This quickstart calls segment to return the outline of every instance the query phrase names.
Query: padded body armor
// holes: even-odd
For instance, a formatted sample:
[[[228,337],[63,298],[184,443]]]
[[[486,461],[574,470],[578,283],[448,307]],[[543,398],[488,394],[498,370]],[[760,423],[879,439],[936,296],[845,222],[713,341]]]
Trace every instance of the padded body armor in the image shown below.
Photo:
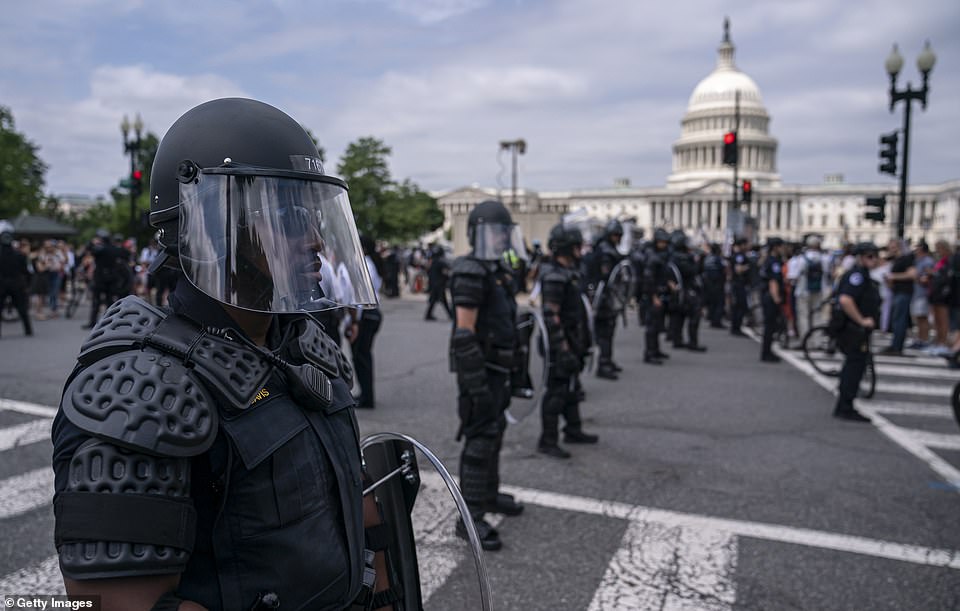
[[[57,480],[55,537],[63,575],[78,580],[181,573],[178,595],[213,609],[248,609],[260,592],[275,591],[285,608],[338,609],[347,606],[360,591],[363,567],[361,460],[348,380],[351,373],[338,349],[311,318],[301,317],[280,323],[284,341],[276,352],[287,364],[307,366],[328,382],[329,401],[293,399],[290,375],[303,369],[278,367],[261,352],[228,337],[232,333],[203,328],[184,317],[156,308],[135,297],[126,297],[110,307],[81,348],[77,366],[66,385],[54,429],[55,455],[59,429],[72,425],[89,436],[70,457],[67,481]]]
[[[476,335],[489,362],[508,368],[513,366],[504,360],[511,360],[517,340],[515,323],[517,312],[512,272],[500,262],[482,261],[469,256],[464,256],[456,259],[452,267],[450,286],[454,306],[477,308]]]
[[[588,326],[586,322],[586,315],[581,297],[581,282],[579,273],[552,262],[544,262],[541,269],[541,292],[543,304],[544,321],[551,336],[550,349],[558,347],[559,342],[555,342],[553,338],[565,339],[573,353],[579,357],[585,354],[589,347]],[[559,318],[559,327],[557,327],[557,314]],[[556,306],[560,307],[555,311]]]

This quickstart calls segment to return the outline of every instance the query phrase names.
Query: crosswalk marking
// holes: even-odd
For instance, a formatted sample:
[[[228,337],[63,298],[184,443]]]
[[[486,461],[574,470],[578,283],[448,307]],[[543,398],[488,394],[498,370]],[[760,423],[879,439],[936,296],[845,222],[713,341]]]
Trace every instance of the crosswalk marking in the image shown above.
[[[614,555],[589,606],[589,611],[630,611],[641,609],[724,611],[732,609],[736,598],[735,576],[737,553],[736,537],[728,533],[698,528],[665,525],[657,522],[634,521],[629,524],[620,547]]]
[[[14,448],[50,439],[50,432],[52,420],[45,418],[34,420],[21,424],[0,429],[0,452]]]
[[[916,441],[921,444],[930,448],[953,450],[960,450],[960,435],[939,433],[928,431],[913,429],[903,429]]]
[[[944,405],[908,402],[896,402],[871,400],[869,404],[872,410],[888,415],[916,416],[920,417],[943,418],[953,420],[954,416],[951,408]]]
[[[12,411],[32,415],[40,416],[52,418],[57,414],[58,408],[10,399],[0,398],[0,410]]]
[[[50,467],[44,467],[8,478],[0,482],[0,519],[10,518],[32,510],[44,505],[52,505],[54,473]]]

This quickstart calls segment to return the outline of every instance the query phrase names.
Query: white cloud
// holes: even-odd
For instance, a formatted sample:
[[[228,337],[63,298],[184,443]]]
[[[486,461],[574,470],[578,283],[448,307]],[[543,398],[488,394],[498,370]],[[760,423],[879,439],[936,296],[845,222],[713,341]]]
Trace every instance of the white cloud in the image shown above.
[[[474,10],[485,4],[486,0],[386,0],[387,4],[395,11],[412,16],[421,23],[427,25],[438,23],[445,20]]]

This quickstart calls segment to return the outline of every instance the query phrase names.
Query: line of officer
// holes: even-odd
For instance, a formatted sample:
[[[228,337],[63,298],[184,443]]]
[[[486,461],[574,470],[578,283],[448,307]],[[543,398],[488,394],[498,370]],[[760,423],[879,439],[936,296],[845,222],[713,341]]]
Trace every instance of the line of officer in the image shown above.
[[[4,227],[0,234],[0,311],[6,306],[6,302],[9,297],[23,324],[25,336],[33,335],[31,320],[29,315],[27,291],[29,272],[26,256],[13,247],[13,232]]]
[[[499,456],[507,423],[504,413],[510,402],[510,374],[515,365],[517,309],[513,271],[505,262],[504,254],[512,250],[515,256],[521,256],[526,252],[517,228],[505,206],[500,201],[488,200],[477,205],[468,216],[467,233],[472,252],[456,259],[452,267],[450,286],[454,309],[455,323],[450,345],[451,365],[457,375],[460,430],[456,439],[465,438],[460,461],[460,484],[462,495],[470,510],[483,550],[498,550],[502,545],[498,531],[483,518],[486,511],[518,516],[524,508],[510,495],[499,493]],[[458,522],[457,534],[466,539],[466,528]]]
[[[726,263],[721,253],[721,246],[715,243],[710,245],[710,251],[703,261],[703,271],[704,299],[711,328],[724,329],[722,321],[724,309],[724,286],[727,275],[727,268]]]
[[[765,362],[776,363],[782,360],[772,352],[773,337],[782,325],[782,306],[785,295],[783,272],[783,264],[780,256],[783,240],[777,237],[772,237],[768,239],[768,255],[761,270],[760,275],[763,285],[762,303],[764,322],[762,341],[761,360]]]
[[[871,422],[854,408],[853,403],[866,369],[870,345],[869,339],[879,317],[881,301],[878,285],[871,279],[870,272],[879,263],[877,246],[868,241],[855,246],[856,265],[840,279],[837,291],[839,296],[832,313],[831,327],[836,336],[838,348],[844,353],[845,359],[840,373],[839,392],[833,415],[838,418],[856,422]]]
[[[99,229],[88,247],[94,258],[94,269],[92,287],[92,302],[88,322],[83,329],[92,329],[96,323],[99,316],[101,307],[105,308],[121,297],[130,292],[123,287],[128,286],[126,277],[130,272],[129,267],[130,253],[125,249],[104,229]]]
[[[747,239],[739,238],[734,242],[729,263],[729,268],[731,295],[731,320],[730,331],[731,335],[744,337],[747,335],[742,330],[742,325],[748,309],[748,293],[750,282],[750,263],[747,252]]]
[[[350,606],[370,583],[370,554],[365,553],[365,528],[378,523],[376,507],[363,495],[362,464],[346,359],[307,313],[331,307],[369,306],[377,303],[354,225],[345,183],[324,173],[313,140],[298,122],[277,109],[257,101],[233,98],[210,101],[187,112],[168,130],[158,148],[151,179],[151,223],[161,230],[161,251],[154,265],[174,265],[185,277],[170,298],[171,310],[162,310],[131,295],[109,307],[84,345],[65,387],[53,428],[55,542],[68,594],[100,596],[104,611],[176,611],[266,609],[342,609]],[[319,278],[334,271],[321,266],[320,255],[344,265],[355,289],[349,302],[339,303],[320,290]],[[375,609],[392,603],[383,553],[377,553]]]
[[[702,291],[698,261],[689,249],[688,237],[679,229],[671,237],[672,252],[670,258],[671,266],[679,275],[674,293],[676,298],[671,304],[669,335],[675,349],[685,348],[697,352],[706,352],[706,347],[699,345],[699,326],[702,313]],[[687,323],[688,342],[683,341],[684,322]]]
[[[670,356],[660,350],[659,337],[663,326],[666,307],[670,292],[668,283],[669,273],[667,268],[669,254],[668,249],[670,236],[666,230],[657,227],[652,242],[646,250],[642,281],[642,292],[644,303],[645,346],[644,363],[658,365]]]
[[[538,444],[538,451],[554,458],[569,458],[572,454],[558,445],[560,415],[564,420],[564,443],[596,443],[599,437],[583,432],[577,389],[577,379],[589,348],[588,332],[584,324],[585,314],[581,293],[581,281],[578,268],[583,238],[579,230],[566,227],[561,223],[552,228],[548,240],[551,259],[542,263],[540,275],[543,319],[548,333],[548,380],[542,405],[542,431]]]
[[[601,296],[594,317],[594,327],[599,353],[598,365],[596,374],[599,378],[616,380],[622,368],[613,361],[613,346],[617,317],[619,313],[611,289],[607,287]],[[603,236],[595,245],[594,277],[589,279],[595,291],[602,281],[608,281],[611,273],[622,258],[617,248],[623,236],[623,228],[621,223],[615,219],[611,219],[606,225]]]

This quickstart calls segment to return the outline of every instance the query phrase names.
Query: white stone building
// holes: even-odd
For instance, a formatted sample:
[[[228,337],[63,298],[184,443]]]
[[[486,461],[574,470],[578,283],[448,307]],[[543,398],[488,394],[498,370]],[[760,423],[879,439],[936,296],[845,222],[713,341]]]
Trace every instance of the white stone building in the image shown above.
[[[550,192],[518,191],[516,206],[509,205],[510,195],[503,197],[528,240],[539,239],[545,243],[550,228],[567,212],[582,209],[599,219],[634,217],[649,236],[654,227],[682,228],[691,235],[722,242],[728,234],[728,213],[733,195],[732,168],[722,164],[723,135],[734,129],[736,98],[739,92],[739,178],[753,181],[753,201],[731,217],[730,228],[762,241],[773,235],[796,241],[809,234],[819,234],[828,248],[863,240],[886,242],[895,232],[899,190],[890,184],[845,184],[841,175],[830,175],[819,185],[782,185],[777,168],[777,141],[769,132],[770,118],[756,83],[736,67],[727,24],[715,69],[695,87],[682,120],[680,137],[673,145],[673,170],[662,188],[631,188],[625,180],[609,189]],[[938,239],[957,240],[960,229],[960,179],[938,184],[916,184],[908,186],[905,235],[915,241],[924,236],[931,244]],[[445,228],[451,231],[455,254],[467,252],[466,219],[474,204],[497,197],[497,189],[473,186],[440,193],[437,200],[445,214]],[[887,195],[886,222],[882,224],[864,219],[866,197]]]

